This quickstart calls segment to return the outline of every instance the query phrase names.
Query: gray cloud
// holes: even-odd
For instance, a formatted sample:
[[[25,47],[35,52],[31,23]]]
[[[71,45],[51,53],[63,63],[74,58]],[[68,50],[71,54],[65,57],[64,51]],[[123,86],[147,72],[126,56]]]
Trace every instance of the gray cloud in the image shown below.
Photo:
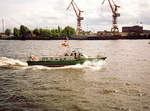
[[[76,27],[76,19],[75,12],[74,14],[72,7],[70,10],[66,11],[66,9],[70,1],[71,0],[19,0],[1,0],[0,3],[0,19],[3,18],[5,19],[6,27],[8,28],[17,27],[21,24],[27,25],[31,28],[40,27],[47,27],[51,28],[56,27],[59,25],[63,27],[67,25],[72,25],[70,26]],[[82,27],[85,29],[98,30],[103,30],[110,29],[112,20],[112,14],[109,6],[107,2],[103,5],[102,5],[100,0],[75,0],[79,7],[84,11],[83,15],[85,19],[82,23]],[[116,0],[114,1],[122,7],[119,10],[120,14],[121,12],[121,17],[118,18],[118,22],[119,26],[136,24],[137,21],[140,21],[149,28],[150,28],[150,14],[149,16],[150,8],[150,1],[146,0]]]

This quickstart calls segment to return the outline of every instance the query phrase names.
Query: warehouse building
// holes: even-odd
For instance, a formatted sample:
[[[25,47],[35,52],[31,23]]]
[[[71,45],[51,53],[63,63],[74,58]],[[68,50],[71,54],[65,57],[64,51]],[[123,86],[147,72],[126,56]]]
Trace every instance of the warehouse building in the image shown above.
[[[122,27],[122,32],[129,32],[142,33],[143,31],[143,27],[138,25],[134,25],[136,26],[124,27]]]

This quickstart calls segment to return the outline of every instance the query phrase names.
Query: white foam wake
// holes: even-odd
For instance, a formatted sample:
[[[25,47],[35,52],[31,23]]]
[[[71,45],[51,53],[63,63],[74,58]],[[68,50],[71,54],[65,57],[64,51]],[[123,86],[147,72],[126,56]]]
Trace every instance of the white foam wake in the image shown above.
[[[4,57],[0,57],[0,67],[5,67],[18,66],[22,67],[21,66],[23,67],[28,65],[27,64],[26,62],[22,62],[22,61],[10,58]]]
[[[88,61],[81,65],[82,64],[80,64],[69,66],[62,67],[62,69],[66,69],[70,68],[77,69],[89,69],[98,70],[102,69],[102,68],[106,62],[102,60],[98,61]]]

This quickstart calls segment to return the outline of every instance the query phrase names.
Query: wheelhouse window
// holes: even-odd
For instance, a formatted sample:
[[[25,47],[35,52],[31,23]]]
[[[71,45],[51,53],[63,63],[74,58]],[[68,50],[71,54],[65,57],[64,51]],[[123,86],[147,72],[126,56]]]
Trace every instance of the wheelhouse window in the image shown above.
[[[80,56],[83,56],[82,52],[81,54],[80,52]]]
[[[48,61],[48,58],[45,57],[41,59],[44,61]]]
[[[65,56],[69,56],[66,52]]]
[[[73,53],[71,53],[70,56],[73,56]]]

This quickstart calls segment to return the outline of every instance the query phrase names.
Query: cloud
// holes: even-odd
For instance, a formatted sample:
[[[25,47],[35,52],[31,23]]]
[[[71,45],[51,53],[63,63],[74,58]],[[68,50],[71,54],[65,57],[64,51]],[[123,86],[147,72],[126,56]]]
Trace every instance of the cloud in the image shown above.
[[[6,28],[10,28],[17,27],[22,24],[27,25],[28,27],[32,29],[37,27],[48,28],[53,28],[58,26],[59,25],[63,27],[70,25],[76,28],[76,16],[72,8],[71,8],[67,11],[66,9],[70,2],[70,0],[17,0],[0,0],[0,19],[4,17]],[[111,10],[107,1],[102,5],[102,0],[73,0],[76,2],[80,9],[84,11],[85,12],[81,15],[85,18],[82,22],[82,27],[86,30],[91,30],[95,31],[102,30],[110,30],[112,22],[112,15]],[[143,22],[143,24],[146,28],[150,28],[150,14],[149,16],[150,8],[150,1],[146,0],[113,0],[122,7],[119,10],[120,14],[121,12],[121,17],[118,18],[118,23],[121,28],[121,26],[130,25],[134,25],[138,22],[136,21]]]

